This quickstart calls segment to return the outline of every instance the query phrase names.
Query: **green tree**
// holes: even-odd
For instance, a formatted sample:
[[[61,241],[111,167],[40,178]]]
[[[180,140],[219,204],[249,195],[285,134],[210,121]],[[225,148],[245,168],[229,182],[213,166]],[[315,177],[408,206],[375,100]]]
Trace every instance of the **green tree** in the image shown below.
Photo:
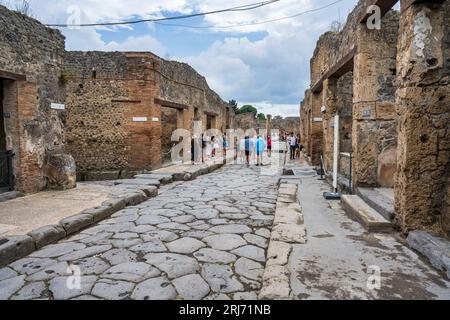
[[[246,113],[253,113],[255,117],[258,113],[258,111],[254,106],[250,105],[243,105],[239,110],[239,114]]]
[[[267,120],[266,119],[266,117],[264,113],[259,113],[257,116],[258,120],[263,121]]]

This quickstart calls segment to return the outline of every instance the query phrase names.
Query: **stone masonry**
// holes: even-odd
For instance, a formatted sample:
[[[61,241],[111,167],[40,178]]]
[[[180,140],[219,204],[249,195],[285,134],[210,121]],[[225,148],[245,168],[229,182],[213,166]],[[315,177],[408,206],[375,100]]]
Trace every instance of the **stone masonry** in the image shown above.
[[[381,29],[369,29],[365,19],[368,4],[383,2],[361,0],[349,16],[341,32],[328,32],[320,37],[311,62],[311,88],[305,92],[305,98],[301,104],[301,133],[306,152],[312,164],[318,165],[323,154],[326,172],[332,171],[333,157],[334,115],[340,115],[340,152],[353,152],[353,187],[386,187],[395,189],[396,224],[404,233],[418,229],[448,235],[449,229],[448,197],[449,191],[449,150],[448,146],[449,92],[449,1],[404,1],[401,5],[401,12],[390,10],[382,14]],[[348,158],[339,158],[339,175],[346,177],[350,175]]]
[[[65,40],[59,31],[47,28],[37,21],[15,12],[11,11],[0,5],[0,24],[2,28],[0,35],[0,86],[3,92],[2,113],[6,136],[0,136],[1,141],[0,145],[14,152],[14,162],[15,186],[17,190],[30,193],[37,192],[46,188],[70,188],[75,186],[74,165],[73,159],[65,153],[65,129],[67,114],[65,110],[51,109],[51,103],[65,104],[65,87],[61,80],[63,66]]]
[[[151,53],[103,52],[67,52],[64,71],[68,80],[68,148],[75,156],[78,166],[78,175],[81,180],[110,179],[130,176],[136,172],[158,168],[166,161],[170,161],[171,149],[174,143],[172,136],[174,129],[184,129],[183,139],[190,145],[189,139],[194,127],[194,121],[201,121],[203,130],[211,129],[224,130],[233,127],[234,114],[230,106],[208,87],[206,80],[187,64],[162,59]]]

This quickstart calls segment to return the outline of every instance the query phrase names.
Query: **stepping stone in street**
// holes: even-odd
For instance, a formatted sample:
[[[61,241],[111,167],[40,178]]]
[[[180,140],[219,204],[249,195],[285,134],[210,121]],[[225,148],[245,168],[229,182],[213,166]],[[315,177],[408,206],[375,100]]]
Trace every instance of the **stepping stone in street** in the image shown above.
[[[265,262],[265,251],[262,249],[258,247],[251,245],[246,245],[248,246],[241,247],[230,252],[232,253],[242,257],[244,257],[261,262]]]
[[[168,243],[167,246],[170,252],[188,254],[192,253],[206,246],[204,243],[196,239],[187,237],[185,238],[181,238],[172,242]]]
[[[240,234],[251,233],[252,231],[248,226],[239,224],[230,224],[228,225],[223,225],[212,227],[212,228],[208,230],[215,233],[224,234]]]
[[[194,253],[194,257],[199,261],[202,262],[217,263],[228,264],[233,262],[237,260],[236,256],[232,254],[227,252],[214,249],[206,248],[204,248]]]
[[[169,253],[162,253],[156,254],[152,253],[146,255],[145,258],[148,263],[163,271],[167,273],[168,277],[171,279],[180,277],[185,275],[190,274],[197,272],[200,268],[198,262],[194,259],[190,257],[184,255]]]
[[[172,300],[176,298],[177,294],[174,288],[170,282],[166,277],[160,277],[147,280],[138,284],[131,295],[131,299],[136,300]]]
[[[176,289],[181,297],[185,300],[200,300],[207,296],[210,291],[209,285],[205,281],[200,275],[196,274],[190,274],[176,279],[172,281]]]
[[[207,237],[203,239],[208,245],[214,249],[220,250],[224,250],[226,251],[235,249],[242,246],[247,245],[247,242],[240,236],[236,234],[218,234],[220,235],[215,235]]]

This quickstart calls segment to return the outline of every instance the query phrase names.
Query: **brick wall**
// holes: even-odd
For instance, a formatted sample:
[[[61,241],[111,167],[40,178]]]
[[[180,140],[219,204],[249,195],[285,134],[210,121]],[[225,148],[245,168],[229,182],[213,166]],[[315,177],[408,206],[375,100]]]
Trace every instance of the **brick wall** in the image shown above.
[[[45,166],[50,155],[64,152],[64,131],[66,115],[65,111],[50,109],[50,103],[65,103],[65,89],[60,80],[64,51],[64,38],[59,31],[47,28],[37,21],[15,12],[11,11],[0,5],[0,24],[2,28],[0,35],[0,74],[11,79],[2,81],[6,98],[4,102],[4,111],[11,114],[10,118],[5,119],[6,138],[8,146],[16,155],[14,161],[15,180],[17,189],[26,192],[36,192],[47,187],[47,180],[45,170]],[[8,77],[6,73],[13,73],[13,77]]]

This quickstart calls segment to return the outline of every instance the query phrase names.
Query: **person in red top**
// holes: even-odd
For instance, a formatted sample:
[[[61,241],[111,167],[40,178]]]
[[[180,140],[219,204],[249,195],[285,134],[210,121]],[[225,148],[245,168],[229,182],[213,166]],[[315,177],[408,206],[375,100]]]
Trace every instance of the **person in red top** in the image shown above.
[[[271,157],[272,151],[272,141],[271,136],[268,136],[267,139],[267,144],[268,156]]]

